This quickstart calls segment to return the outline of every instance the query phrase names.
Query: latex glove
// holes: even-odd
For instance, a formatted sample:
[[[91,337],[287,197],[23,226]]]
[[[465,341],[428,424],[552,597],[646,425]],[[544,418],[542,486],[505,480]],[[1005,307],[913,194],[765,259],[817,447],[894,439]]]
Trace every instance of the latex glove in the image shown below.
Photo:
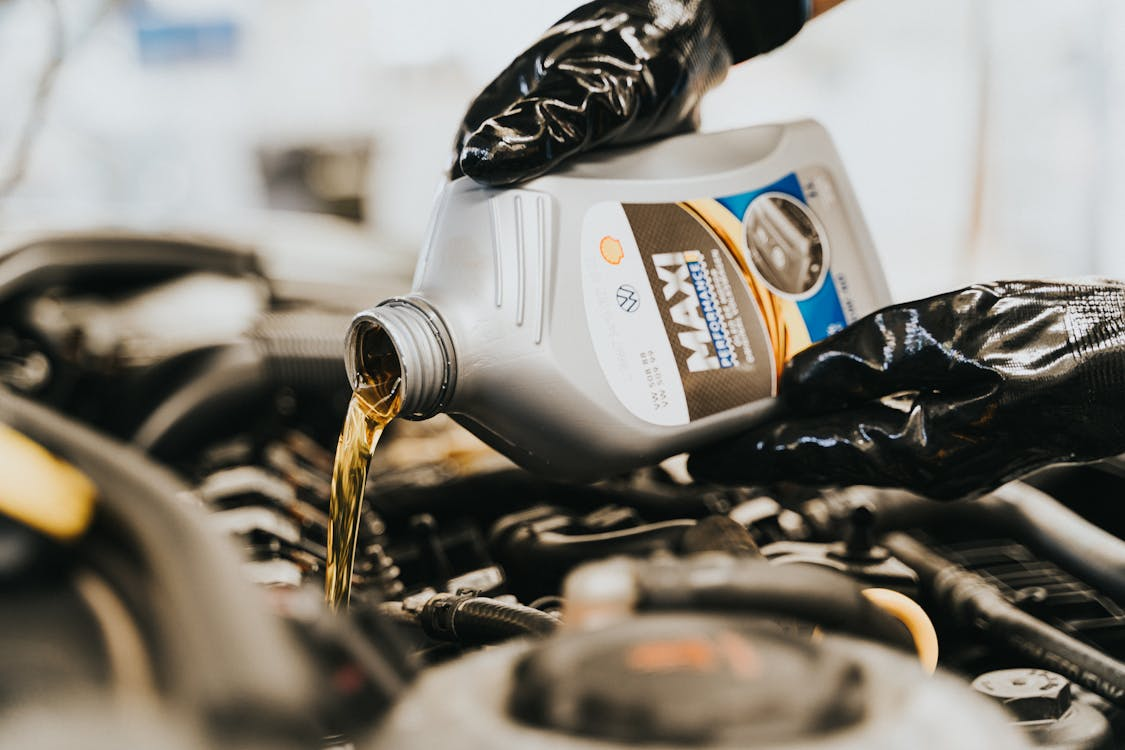
[[[950,498],[986,490],[1051,462],[1092,460],[1125,451],[1125,285],[1117,282],[1078,283],[1027,281],[978,285],[932,298],[884,308],[796,356],[782,374],[779,393],[790,417],[693,456],[688,468],[696,478],[746,482],[791,480],[807,484],[865,484],[902,486],[933,497]]]
[[[602,145],[630,143],[697,128],[700,97],[724,78],[731,64],[776,47],[797,33],[806,18],[806,0],[650,0],[587,3],[559,21],[484,89],[468,109],[455,144],[457,165],[451,170],[454,177],[462,173],[492,186],[510,184],[542,174],[574,155]]]

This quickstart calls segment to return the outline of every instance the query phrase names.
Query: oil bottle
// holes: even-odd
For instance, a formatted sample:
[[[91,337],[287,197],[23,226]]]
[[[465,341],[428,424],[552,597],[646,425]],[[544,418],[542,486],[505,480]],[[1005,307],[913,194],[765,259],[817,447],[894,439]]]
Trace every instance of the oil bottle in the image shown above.
[[[464,178],[448,183],[438,197],[411,291],[357,314],[348,332],[346,361],[352,383],[384,376],[370,371],[372,362],[387,363],[397,372],[401,417],[417,420],[445,412],[520,465],[547,476],[579,480],[601,478],[700,447],[753,426],[771,415],[779,370],[798,351],[890,301],[886,283],[855,198],[825,130],[812,121],[705,134],[690,134],[647,145],[593,154],[516,189],[489,189]],[[371,356],[390,350],[394,357]]]

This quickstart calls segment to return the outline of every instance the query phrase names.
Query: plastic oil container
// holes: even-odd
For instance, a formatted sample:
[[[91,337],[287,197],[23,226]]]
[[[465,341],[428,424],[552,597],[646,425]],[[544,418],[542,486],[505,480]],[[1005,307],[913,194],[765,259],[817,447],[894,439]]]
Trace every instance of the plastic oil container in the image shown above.
[[[401,380],[402,418],[423,419],[444,411],[520,465],[546,476],[583,480],[601,478],[702,447],[767,420],[775,407],[778,376],[786,361],[797,352],[890,301],[885,280],[855,198],[827,133],[815,122],[803,121],[713,133],[683,135],[648,145],[593,154],[517,188],[491,189],[464,178],[448,183],[438,196],[410,295],[390,299],[358,314],[349,329],[346,359],[352,385],[363,381],[370,352],[393,349]]]

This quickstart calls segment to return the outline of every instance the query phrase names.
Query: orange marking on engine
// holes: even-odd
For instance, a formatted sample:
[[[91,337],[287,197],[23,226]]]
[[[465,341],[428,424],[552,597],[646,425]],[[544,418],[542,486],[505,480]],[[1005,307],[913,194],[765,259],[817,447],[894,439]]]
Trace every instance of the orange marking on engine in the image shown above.
[[[626,659],[627,669],[638,672],[659,672],[682,671],[711,672],[715,670],[718,662],[714,644],[702,639],[682,639],[678,640],[654,641],[639,644],[629,649]]]

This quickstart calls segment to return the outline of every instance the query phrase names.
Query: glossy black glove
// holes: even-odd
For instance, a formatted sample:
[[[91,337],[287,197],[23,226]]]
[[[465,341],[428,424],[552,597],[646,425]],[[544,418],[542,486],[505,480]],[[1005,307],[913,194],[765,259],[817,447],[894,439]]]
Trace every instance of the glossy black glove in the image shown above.
[[[485,184],[507,185],[542,174],[569,157],[601,145],[629,143],[697,128],[699,102],[704,93],[723,79],[731,64],[777,47],[795,34],[805,21],[805,0],[621,0],[593,2],[582,6],[558,22],[485,88],[468,109],[456,140],[454,178],[462,172]]]
[[[1076,283],[1029,281],[979,285],[920,301],[892,306],[871,315],[796,356],[783,373],[779,392],[790,417],[693,456],[689,466],[694,477],[711,480],[748,482],[791,480],[807,484],[862,484],[902,486],[933,497],[950,498],[984,491],[1051,462],[1091,460],[1125,451],[1125,285],[1115,282]]]

